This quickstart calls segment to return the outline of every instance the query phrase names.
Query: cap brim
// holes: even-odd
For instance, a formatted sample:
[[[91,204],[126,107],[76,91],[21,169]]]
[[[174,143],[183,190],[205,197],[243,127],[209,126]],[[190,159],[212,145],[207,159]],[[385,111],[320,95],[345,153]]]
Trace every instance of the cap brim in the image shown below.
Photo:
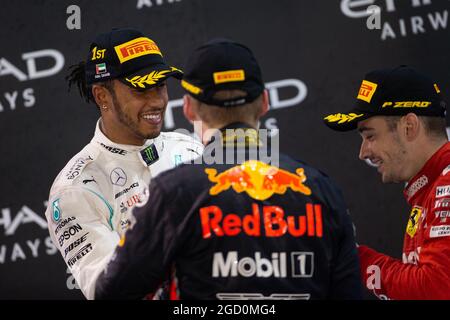
[[[129,87],[142,90],[151,88],[159,84],[164,81],[170,77],[174,77],[181,80],[183,76],[183,73],[180,69],[163,64],[158,65],[142,69],[134,73],[122,78],[118,79]]]
[[[355,130],[357,127],[358,122],[362,121],[372,116],[372,114],[355,110],[352,110],[347,113],[340,113],[332,114],[328,115],[323,118],[324,123],[330,128],[336,131],[340,131],[342,132],[346,131]]]

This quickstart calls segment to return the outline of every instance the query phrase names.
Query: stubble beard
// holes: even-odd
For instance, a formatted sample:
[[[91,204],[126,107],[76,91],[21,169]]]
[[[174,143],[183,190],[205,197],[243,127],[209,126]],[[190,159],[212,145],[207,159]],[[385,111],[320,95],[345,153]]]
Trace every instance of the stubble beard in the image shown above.
[[[156,137],[160,135],[160,130],[156,131],[158,132],[153,132],[149,134],[145,134],[140,131],[138,123],[135,121],[127,114],[123,111],[124,109],[121,103],[120,104],[114,93],[113,98],[113,102],[116,113],[118,117],[119,122],[125,126],[137,137],[144,140],[157,138]]]
[[[382,178],[383,183],[398,183],[405,182],[405,180],[402,176],[402,170],[406,164],[407,160],[407,151],[404,145],[400,140],[397,134],[394,135],[395,146],[394,151],[390,160],[391,170],[390,175],[383,175]]]

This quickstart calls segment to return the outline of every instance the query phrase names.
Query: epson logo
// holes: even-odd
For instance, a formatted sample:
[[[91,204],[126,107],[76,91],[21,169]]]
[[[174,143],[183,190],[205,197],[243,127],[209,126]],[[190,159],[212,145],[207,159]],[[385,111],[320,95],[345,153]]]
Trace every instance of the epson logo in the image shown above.
[[[59,238],[59,245],[62,247],[65,241],[69,239],[83,229],[82,228],[79,224],[75,224],[77,225],[72,226],[67,230],[64,231]]]
[[[121,155],[125,156],[127,153],[128,152],[122,149],[109,146],[105,145],[106,144],[101,143],[101,146],[108,150],[108,151],[112,153]]]

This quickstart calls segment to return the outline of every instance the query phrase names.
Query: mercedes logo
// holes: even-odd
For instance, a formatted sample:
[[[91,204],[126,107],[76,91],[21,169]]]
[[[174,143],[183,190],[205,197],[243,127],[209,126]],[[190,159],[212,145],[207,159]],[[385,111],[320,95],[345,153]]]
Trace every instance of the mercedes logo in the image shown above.
[[[117,168],[113,169],[110,175],[111,184],[119,186],[123,186],[125,185],[127,180],[127,176],[122,168]]]

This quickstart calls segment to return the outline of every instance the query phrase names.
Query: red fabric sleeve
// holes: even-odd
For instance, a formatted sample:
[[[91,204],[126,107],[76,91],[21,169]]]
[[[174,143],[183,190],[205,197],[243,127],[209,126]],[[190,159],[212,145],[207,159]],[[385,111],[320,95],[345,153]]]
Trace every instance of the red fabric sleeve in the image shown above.
[[[380,253],[366,246],[359,246],[358,250],[361,264],[362,281],[367,288],[370,289],[370,284],[377,285],[377,266],[379,269],[379,288],[373,288],[374,292],[377,296],[384,295],[391,299],[450,299],[450,271],[448,267],[450,266],[450,237],[430,239],[421,249],[420,256],[420,260],[418,264],[405,264],[401,261]]]

